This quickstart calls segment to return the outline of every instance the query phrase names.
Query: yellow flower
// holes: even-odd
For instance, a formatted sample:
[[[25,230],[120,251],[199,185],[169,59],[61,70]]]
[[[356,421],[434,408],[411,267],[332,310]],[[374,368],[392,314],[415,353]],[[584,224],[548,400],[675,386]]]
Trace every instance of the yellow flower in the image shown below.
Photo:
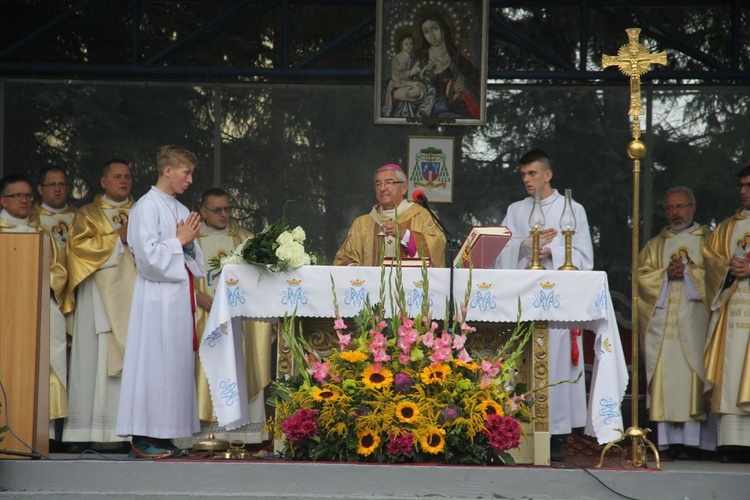
[[[361,351],[342,351],[340,354],[340,358],[348,362],[353,363],[364,361],[368,359],[368,355]]]
[[[314,400],[319,401],[334,401],[340,397],[340,393],[334,389],[315,387],[312,390],[312,396]]]
[[[393,381],[393,374],[388,368],[382,368],[378,371],[375,371],[375,366],[369,365],[363,372],[363,380],[365,387],[372,389],[389,388]]]
[[[486,400],[479,404],[477,408],[484,414],[485,418],[492,414],[496,414],[502,416],[504,415],[504,411],[502,407],[497,403],[493,400]]]
[[[478,368],[478,364],[475,362],[466,363],[458,359],[453,359],[452,361],[456,366],[461,367],[462,367],[471,371],[476,371]]]
[[[407,423],[411,423],[415,421],[419,417],[420,413],[419,409],[415,403],[409,402],[402,402],[397,405],[396,410],[396,415],[398,419],[402,422]]]
[[[436,454],[442,452],[445,446],[445,438],[444,440],[445,430],[434,426],[430,426],[426,430],[420,437],[420,443],[423,451],[432,454]]]
[[[449,365],[443,363],[433,366],[428,366],[423,369],[421,373],[421,379],[423,383],[428,384],[442,383],[445,379],[451,372],[451,369]]]
[[[380,437],[369,429],[366,429],[358,433],[358,446],[357,453],[358,453],[364,456],[368,456],[374,452],[378,447],[380,443]]]

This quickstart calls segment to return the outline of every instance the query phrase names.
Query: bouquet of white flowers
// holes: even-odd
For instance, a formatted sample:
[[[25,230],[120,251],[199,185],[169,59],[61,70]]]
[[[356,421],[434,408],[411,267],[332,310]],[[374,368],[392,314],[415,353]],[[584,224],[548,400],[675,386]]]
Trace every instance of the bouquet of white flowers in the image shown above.
[[[298,226],[290,231],[283,211],[281,219],[267,227],[260,233],[248,238],[237,247],[232,254],[219,260],[215,259],[211,261],[212,270],[220,269],[227,264],[250,264],[264,267],[273,272],[281,272],[295,269],[305,265],[316,264],[316,259],[313,253],[308,252],[305,244],[306,234],[302,227]]]

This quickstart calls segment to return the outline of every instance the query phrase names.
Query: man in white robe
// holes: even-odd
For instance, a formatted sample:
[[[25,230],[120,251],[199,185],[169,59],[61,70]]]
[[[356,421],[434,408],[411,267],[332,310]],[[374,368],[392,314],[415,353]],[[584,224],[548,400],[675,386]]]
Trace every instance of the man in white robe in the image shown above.
[[[556,270],[565,263],[565,248],[564,237],[559,227],[566,199],[550,186],[553,173],[549,156],[541,150],[535,149],[525,154],[520,161],[520,171],[525,189],[529,195],[533,195],[536,188],[540,190],[541,207],[546,222],[540,238],[540,262],[547,270]],[[551,444],[551,460],[564,462],[567,452],[567,437],[573,428],[584,427],[586,422],[586,411],[585,376],[577,382],[560,384],[549,389],[549,405]],[[531,244],[529,219],[533,206],[533,196],[509,205],[502,225],[508,227],[513,236],[496,260],[496,268],[507,269],[525,269],[531,259]],[[582,335],[581,331],[549,328],[549,383],[577,379],[584,368]],[[572,239],[572,262],[580,270],[593,270],[593,249],[585,209],[574,201],[572,207],[576,222],[576,229]]]
[[[67,280],[67,273],[65,265],[65,253],[54,238],[41,226],[39,217],[31,212],[33,197],[33,189],[30,180],[22,175],[9,175],[0,180],[0,232],[9,233],[45,233],[50,237],[51,243],[50,280],[50,372],[50,406],[49,410],[50,424],[50,439],[57,440],[55,429],[55,420],[65,418],[68,413],[67,380],[67,346],[66,327],[64,315],[72,312],[74,305],[66,297],[64,292]]]
[[[659,447],[675,459],[701,459],[700,449],[715,451],[715,425],[710,425],[706,413],[707,407],[703,394],[705,374],[703,358],[709,315],[705,293],[705,279],[702,252],[710,233],[708,228],[694,222],[696,203],[692,189],[679,185],[668,190],[664,198],[664,207],[669,223],[658,235],[649,241],[639,254],[639,334],[643,348],[648,387],[647,400],[650,420],[656,422]]]
[[[240,440],[246,443],[261,443],[266,435],[262,431],[266,421],[264,390],[271,380],[273,326],[270,322],[251,321],[243,321],[244,337],[243,347],[249,404],[248,413],[251,422],[230,431],[217,427],[207,379],[199,359],[196,359],[196,378],[199,413],[202,426],[201,435],[196,440],[205,439],[210,432],[214,433],[216,438],[229,441]],[[203,335],[203,329],[211,309],[220,271],[209,271],[213,259],[218,259],[230,255],[235,248],[252,235],[249,231],[232,223],[230,219],[231,211],[229,196],[222,188],[211,188],[202,195],[200,212],[204,223],[197,240],[204,255],[204,266],[207,271],[206,277],[196,280],[196,289],[198,329],[199,335]]]
[[[712,312],[711,316],[703,361],[706,371],[705,393],[711,404],[711,411],[718,415],[717,444],[722,462],[750,462],[750,280],[750,185],[750,165],[739,171],[740,196],[742,205],[733,215],[719,224],[704,248],[703,256],[706,276],[706,292]]]
[[[188,150],[173,146],[164,146],[157,151],[158,182],[131,209],[128,230],[128,244],[134,255],[138,272],[131,306],[116,431],[119,436],[132,436],[131,456],[138,458],[161,458],[179,454],[180,450],[171,443],[169,439],[189,437],[200,430],[198,415],[194,371],[194,353],[198,345],[194,314],[196,306],[192,279],[204,276],[202,251],[195,241],[201,227],[200,216],[176,200],[175,195],[183,193],[193,182],[192,175],[198,158]]]
[[[135,264],[126,242],[129,213],[134,201],[130,194],[132,186],[131,171],[125,160],[114,159],[105,163],[100,181],[104,193],[96,196],[92,203],[81,207],[71,224],[67,248],[69,272],[67,294],[76,300],[71,355],[69,392],[69,415],[65,423],[63,440],[72,443],[70,451],[82,451],[91,443],[116,443],[124,440],[115,433],[115,422],[119,400],[122,368],[129,313],[136,273]]]

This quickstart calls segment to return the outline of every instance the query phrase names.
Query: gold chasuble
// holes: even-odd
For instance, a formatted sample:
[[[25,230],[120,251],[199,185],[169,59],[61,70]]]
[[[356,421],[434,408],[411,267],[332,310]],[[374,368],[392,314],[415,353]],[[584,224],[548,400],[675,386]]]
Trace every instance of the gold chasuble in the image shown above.
[[[259,397],[263,398],[263,391],[271,380],[271,370],[273,325],[270,323],[245,320],[243,324],[244,336],[243,350],[248,392],[248,403]],[[204,224],[197,238],[203,252],[207,277],[195,281],[195,290],[214,297],[220,270],[209,271],[211,260],[229,256],[235,248],[252,234],[246,230],[229,223],[226,229],[220,230],[214,229]],[[203,422],[214,422],[213,407],[208,382],[197,352],[196,355],[196,386],[198,399],[199,419]],[[209,312],[199,307],[196,312],[198,333],[202,338]]]
[[[49,234],[41,225],[39,216],[31,212],[24,224],[14,220],[10,221],[0,217],[0,232],[11,233],[35,233],[42,232],[48,235],[51,241],[50,278],[51,297],[50,312],[50,418],[52,420],[68,416],[67,377],[67,342],[64,315],[72,311],[74,307],[72,301],[67,300],[64,292],[68,277],[65,265],[65,252],[60,246],[56,239]]]
[[[727,273],[728,264],[733,255],[747,258],[750,251],[750,211],[741,208],[731,217],[721,223],[713,234],[704,250],[707,294],[711,303],[712,314],[704,358],[706,369],[706,394],[710,399],[712,412],[720,414],[718,445],[735,445],[750,446],[750,401],[750,285],[747,278],[734,280]],[[729,416],[745,417],[725,420]]]
[[[129,249],[117,255],[120,237],[118,230],[127,219],[134,200],[131,196],[125,204],[118,206],[111,205],[104,201],[103,195],[98,194],[93,202],[80,208],[71,227],[67,246],[69,275],[67,294],[70,300],[74,300],[77,287],[90,276],[94,278],[111,329],[110,340],[107,345],[107,374],[111,377],[120,377],[123,364],[130,308],[136,275],[135,263]]]
[[[364,266],[379,266],[381,261],[381,246],[385,248],[385,256],[396,257],[396,247],[401,249],[402,257],[407,257],[402,246],[391,237],[378,237],[377,233],[381,230],[381,224],[390,217],[383,214],[378,205],[375,205],[369,214],[356,218],[351,227],[343,244],[334,257],[333,265],[344,265],[358,264]],[[419,205],[403,199],[396,210],[398,222],[402,236],[406,229],[410,230],[416,244],[418,256],[428,258],[432,263],[432,267],[445,267],[445,236],[428,211]]]
[[[51,236],[57,240],[61,248],[65,249],[68,235],[74,217],[77,210],[74,205],[67,203],[65,208],[59,211],[55,212],[46,209],[38,202],[32,206],[31,213],[37,214],[40,220],[40,224],[49,232]]]
[[[695,225],[693,230],[674,233],[667,227],[663,228],[659,235],[649,241],[639,254],[639,318],[639,333],[645,353],[645,363],[648,383],[649,415],[651,420],[662,422],[686,422],[705,419],[706,406],[703,394],[705,373],[703,357],[709,314],[706,297],[702,250],[710,234],[708,227]],[[667,280],[667,268],[673,256],[679,256],[685,265],[686,275],[683,280]]]

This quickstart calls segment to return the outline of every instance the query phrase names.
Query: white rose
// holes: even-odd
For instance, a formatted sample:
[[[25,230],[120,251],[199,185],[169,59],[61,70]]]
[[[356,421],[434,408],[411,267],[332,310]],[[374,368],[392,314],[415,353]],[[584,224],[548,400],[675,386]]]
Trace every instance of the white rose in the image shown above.
[[[304,230],[301,226],[297,226],[292,232],[292,234],[294,241],[301,242],[305,241],[306,235]]]
[[[294,252],[294,242],[291,243],[283,244],[278,247],[275,253],[278,258],[283,261],[289,260],[293,256]]]
[[[289,231],[284,231],[284,232],[280,234],[276,241],[278,243],[283,246],[284,245],[292,243],[294,241],[294,237],[292,235]]]
[[[310,260],[309,255],[304,253],[293,255],[290,261],[290,268],[294,269],[298,268],[304,265],[310,265]]]

